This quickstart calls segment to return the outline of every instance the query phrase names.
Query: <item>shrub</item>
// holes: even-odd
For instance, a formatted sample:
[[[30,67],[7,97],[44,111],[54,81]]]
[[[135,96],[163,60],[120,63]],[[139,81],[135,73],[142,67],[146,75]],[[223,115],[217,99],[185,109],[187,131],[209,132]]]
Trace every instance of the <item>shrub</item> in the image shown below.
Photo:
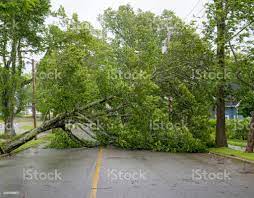
[[[205,144],[201,142],[202,141],[198,139],[193,137],[193,136],[186,127],[182,127],[184,128],[175,128],[175,130],[169,131],[161,137],[157,137],[157,139],[154,139],[152,146],[152,150],[157,151],[176,152],[206,152],[207,148]]]
[[[63,130],[59,129],[58,129],[54,132],[54,136],[51,141],[51,142],[48,147],[51,148],[61,149],[72,148],[78,148],[82,147],[81,145],[71,139],[70,138]]]
[[[118,147],[125,149],[140,149],[157,151],[172,152],[206,152],[207,148],[205,144],[200,141],[199,139],[195,139],[186,127],[181,128],[176,126],[175,130],[172,129],[167,131],[159,130],[155,133],[145,132],[141,132],[138,130],[129,128],[125,128],[116,134],[116,139],[113,144]]]
[[[214,141],[212,138],[213,129],[210,126],[209,122],[211,122],[206,117],[202,116],[197,116],[192,118],[190,123],[188,124],[188,128],[190,132],[193,136],[195,139],[199,139],[200,140],[205,144],[210,147],[211,143],[212,145]]]
[[[118,135],[115,142],[114,143],[115,146],[126,149],[151,149],[150,144],[150,137],[146,134],[140,132],[134,129],[123,129]]]
[[[241,120],[237,119],[228,120],[226,121],[227,131],[227,137],[230,139],[236,139],[243,140],[247,140],[248,135],[249,131],[250,118],[246,118]]]
[[[228,139],[232,139],[247,140],[247,138],[249,131],[250,118],[246,118],[244,119],[232,119],[226,120],[226,130],[227,137]],[[216,120],[214,119],[210,119],[212,120],[209,120],[210,129],[213,133],[212,134],[213,139],[215,139],[216,125]]]

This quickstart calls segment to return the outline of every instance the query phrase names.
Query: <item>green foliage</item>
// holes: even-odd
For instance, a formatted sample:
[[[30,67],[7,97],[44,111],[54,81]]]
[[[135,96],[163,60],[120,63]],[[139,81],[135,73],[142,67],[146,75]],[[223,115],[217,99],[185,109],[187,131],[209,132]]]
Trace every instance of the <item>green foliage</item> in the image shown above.
[[[236,150],[228,148],[224,148],[225,147],[221,148],[210,148],[209,150],[210,152],[226,156],[231,157],[235,157],[245,160],[249,160],[254,162],[254,153],[248,153],[241,151]]]
[[[245,140],[233,139],[229,139],[228,142],[228,144],[235,146],[244,147],[246,147],[247,143],[247,141]]]
[[[230,139],[245,140],[247,140],[248,135],[250,127],[249,128],[250,122],[250,118],[246,118],[242,119],[227,119],[226,122],[227,137]],[[216,120],[212,119],[210,121],[209,119],[210,130],[211,130],[213,134],[215,134],[216,126]]]
[[[100,97],[96,81],[99,68],[107,59],[107,46],[104,42],[92,35],[92,29],[84,22],[80,22],[76,16],[74,15],[72,19],[65,17],[61,20],[63,28],[53,25],[49,27],[47,39],[48,41],[49,48],[48,52],[38,66],[37,77],[38,81],[37,85],[38,93],[37,97],[39,110],[44,113],[53,112],[56,114],[62,112],[70,111],[74,108],[93,101]]]
[[[253,73],[253,60],[251,56],[253,49],[253,43],[250,34],[253,29],[253,4],[251,0],[228,1],[218,0],[207,4],[207,14],[208,20],[205,38],[196,33],[194,26],[187,25],[171,11],[165,10],[159,15],[147,11],[135,10],[129,5],[120,6],[117,10],[109,8],[99,17],[103,30],[96,30],[88,22],[79,20],[77,14],[73,14],[71,18],[67,16],[63,7],[51,15],[56,18],[56,24],[45,27],[44,21],[50,12],[50,0],[13,0],[0,2],[0,52],[1,56],[0,69],[0,112],[5,121],[17,115],[31,98],[31,87],[25,85],[29,77],[22,74],[25,67],[23,53],[37,53],[44,50],[47,51],[37,67],[37,96],[36,104],[39,111],[46,115],[53,113],[54,116],[63,112],[69,112],[96,100],[110,96],[114,96],[114,100],[97,106],[87,112],[87,118],[100,123],[101,127],[94,130],[101,145],[113,144],[119,147],[129,149],[146,149],[158,151],[183,152],[202,152],[213,145],[212,140],[215,129],[215,121],[209,121],[211,107],[215,104],[214,97],[216,89],[221,82],[226,89],[226,84],[236,83],[241,85],[241,90],[234,92],[228,89],[222,95],[227,95],[242,102],[242,112],[247,116],[253,108]],[[214,43],[220,46],[223,39],[229,39],[225,44],[226,59],[219,62],[227,64],[230,72],[240,74],[229,79],[210,79],[202,74],[206,72],[224,72],[224,67],[218,67],[212,47]],[[247,120],[241,121],[227,121],[228,137],[242,139],[246,139],[247,133]],[[58,148],[81,147],[72,140],[62,131],[57,131],[51,143],[51,147]],[[215,41],[216,25],[219,19],[223,19],[227,25],[225,36],[221,35]],[[230,56],[228,41],[234,44],[230,48],[244,51],[244,55],[234,54],[235,64]],[[231,39],[235,32],[246,26],[237,36]],[[87,141],[87,147],[94,146],[94,143]],[[237,45],[238,41],[244,45]],[[155,127],[159,123],[163,125]]]
[[[157,151],[172,152],[207,152],[207,147],[198,139],[193,138],[192,134],[188,130],[187,128],[177,128],[166,131],[161,130],[155,132],[157,133],[142,132],[138,130],[127,128],[119,130],[119,132],[114,134],[116,138],[112,145],[116,145],[115,146],[126,149],[141,149]]]
[[[222,78],[216,80],[217,90],[214,94],[217,102],[217,110],[224,110],[224,101],[228,102],[244,100],[243,98],[250,94],[246,91],[244,91],[242,96],[238,97],[231,89],[233,84],[246,86],[250,88],[252,83],[249,84],[250,79],[245,80],[242,76],[248,75],[251,69],[246,73],[245,66],[249,64],[249,58],[242,59],[242,54],[252,56],[253,52],[253,35],[254,8],[253,0],[215,0],[206,4],[207,6],[207,18],[208,23],[204,24],[206,27],[204,32],[206,36],[206,40],[210,42],[212,45],[216,45],[216,52],[214,49],[214,54],[216,54],[215,64],[211,65],[216,72],[222,74]],[[223,113],[220,117],[218,113],[217,121],[221,128],[217,128],[216,139],[217,146],[225,146],[226,144],[224,115]],[[235,71],[231,72],[232,66],[235,67]],[[227,77],[229,73],[231,77]],[[250,106],[245,104],[244,106]]]
[[[228,120],[226,121],[227,131],[227,137],[230,139],[236,139],[243,140],[247,140],[249,131],[250,129],[249,124],[250,126],[250,119],[248,118],[246,118],[241,120],[237,119]]]
[[[60,130],[56,130],[50,137],[50,142],[48,146],[46,147],[50,148],[59,149],[76,148],[80,148],[83,147],[92,148],[97,146],[98,144],[97,142],[90,140],[83,140],[82,139],[83,143],[82,145],[71,139],[64,131],[59,129]]]
[[[133,108],[129,108],[125,109],[125,113],[129,114],[127,125],[127,130],[133,135],[139,131],[145,134],[152,132],[148,125],[152,120],[161,119],[163,123],[167,123],[169,118],[172,123],[176,125],[183,121],[188,128],[193,137],[201,140],[205,144],[210,141],[210,134],[208,120],[210,106],[208,102],[210,96],[207,82],[203,79],[194,79],[192,69],[200,69],[202,72],[210,62],[210,53],[206,44],[199,37],[192,28],[186,25],[172,12],[165,10],[161,16],[155,16],[152,12],[135,11],[128,5],[126,6],[120,6],[118,10],[107,9],[100,18],[105,32],[113,34],[112,43],[118,65],[117,71],[124,73],[140,73],[140,70],[145,71],[147,78],[131,80],[125,79],[121,79],[124,85],[132,85],[131,89],[125,88],[125,97],[129,103],[131,102]],[[167,97],[173,97],[173,112],[169,115]],[[162,52],[162,43],[167,47],[166,52]],[[136,135],[139,140],[143,142],[143,136]],[[140,143],[142,148],[148,147]],[[121,145],[125,144],[123,139]]]
[[[65,132],[59,129],[54,132],[54,136],[51,140],[50,145],[49,143],[48,148],[62,149],[73,148],[78,148],[82,147],[81,145],[71,139],[70,138]]]
[[[8,134],[0,134],[0,139],[10,139],[12,137]]]
[[[242,56],[237,56],[242,60],[237,63],[233,64],[232,67],[233,72],[238,74],[238,76],[234,79],[234,83],[238,83],[240,88],[235,91],[235,95],[238,101],[241,101],[239,108],[239,114],[243,115],[245,117],[250,117],[251,113],[254,109],[254,99],[253,101],[254,95],[254,84],[253,86],[254,78],[254,71],[253,69],[254,65],[254,61],[253,52],[250,52],[250,54],[248,57],[244,55]],[[254,45],[251,46],[254,47]]]
[[[25,105],[28,101],[27,93],[27,78],[24,74],[25,62],[27,61],[25,55],[32,53],[37,53],[43,50],[44,46],[44,33],[45,27],[44,23],[46,16],[48,16],[50,8],[49,0],[13,0],[11,1],[1,1],[0,4],[0,74],[0,105],[1,117],[11,126],[13,125],[13,118],[22,111]],[[5,131],[14,135],[14,127],[8,127],[11,129]]]
[[[172,12],[165,10],[159,17],[150,12],[135,11],[130,5],[120,6],[118,10],[108,9],[99,17],[103,27],[103,34],[95,30],[86,22],[81,22],[75,13],[72,18],[68,18],[62,7],[55,15],[61,17],[60,23],[62,27],[55,25],[50,26],[47,33],[48,51],[38,67],[38,88],[39,92],[38,99],[38,107],[43,113],[52,112],[57,113],[69,111],[76,107],[106,96],[116,96],[115,100],[107,103],[106,107],[102,105],[92,110],[91,115],[102,112],[105,108],[112,109],[120,107],[115,114],[108,117],[104,115],[99,118],[102,128],[95,132],[101,144],[114,144],[120,147],[130,149],[145,149],[169,151],[192,152],[205,150],[205,146],[211,146],[212,129],[209,124],[210,109],[214,102],[212,97],[214,93],[214,88],[218,85],[213,81],[199,76],[214,66],[214,57],[209,45],[196,34],[194,29],[186,24]],[[184,123],[179,129],[162,129],[159,133],[151,127],[151,122],[159,121],[165,124],[170,123],[174,126]],[[59,73],[59,78],[40,78],[40,74],[49,74],[55,72]],[[172,98],[171,111],[169,111],[169,98]],[[163,53],[162,45],[167,48]]]

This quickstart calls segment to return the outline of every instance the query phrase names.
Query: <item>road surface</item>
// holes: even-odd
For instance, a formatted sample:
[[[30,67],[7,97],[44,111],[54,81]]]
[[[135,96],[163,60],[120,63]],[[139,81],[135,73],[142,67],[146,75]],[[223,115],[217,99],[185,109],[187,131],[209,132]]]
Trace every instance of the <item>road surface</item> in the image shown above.
[[[102,149],[77,149],[65,150],[31,149],[17,155],[0,160],[0,198],[14,198],[18,197],[27,198],[135,198],[242,198],[254,198],[254,165],[244,163],[236,160],[226,159],[209,154],[182,154],[160,153],[145,151],[126,151],[110,148],[104,148]]]

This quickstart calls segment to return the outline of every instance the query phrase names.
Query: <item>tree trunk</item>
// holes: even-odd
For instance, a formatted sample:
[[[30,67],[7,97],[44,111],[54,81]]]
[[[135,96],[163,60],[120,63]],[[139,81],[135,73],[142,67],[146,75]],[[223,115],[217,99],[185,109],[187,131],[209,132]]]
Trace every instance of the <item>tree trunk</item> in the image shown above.
[[[56,116],[50,120],[46,121],[39,127],[28,131],[24,134],[18,139],[10,143],[6,146],[3,149],[4,153],[10,153],[14,150],[33,139],[39,134],[52,129],[59,128],[65,129],[66,120],[69,120],[73,118],[84,114],[84,111],[89,109],[95,106],[103,103],[114,98],[115,97],[111,96],[110,97],[103,99],[98,100],[88,104],[82,108],[76,109],[70,112],[64,113],[62,113]],[[70,131],[66,131],[67,133],[78,141],[79,141],[79,139],[72,136],[73,134],[70,133]]]
[[[218,91],[217,98],[217,104],[216,113],[217,117],[216,128],[216,146],[219,147],[226,147],[227,145],[226,131],[225,120],[225,108],[224,91],[224,86],[220,86]]]
[[[246,152],[252,153],[254,148],[254,112],[250,113],[252,114],[252,118],[250,124],[250,130],[248,135],[248,139],[246,148]]]
[[[51,129],[58,128],[63,128],[65,123],[64,120],[72,113],[62,113],[64,114],[60,114],[54,118],[50,120],[45,122],[39,127],[31,130],[27,132],[20,138],[9,144],[3,149],[5,153],[10,153],[14,150],[26,143],[33,139],[39,134],[43,132],[47,131]]]
[[[4,152],[2,148],[1,147],[0,145],[0,155],[4,154]]]
[[[225,47],[226,25],[226,16],[225,5],[223,0],[215,0],[216,9],[217,29],[217,59],[219,68],[218,71],[223,74],[223,78],[220,81],[218,86],[217,97],[217,103],[216,112],[217,116],[216,129],[216,146],[219,147],[226,147],[227,145],[226,131],[225,122],[225,78],[224,79],[225,71]]]
[[[10,116],[8,116],[5,120],[5,122],[4,120],[5,124],[4,133],[11,136],[15,136],[16,135],[15,131],[14,120],[14,116],[12,115]]]
[[[69,137],[71,139],[77,143],[84,146],[84,141],[83,141],[73,134],[71,130],[67,129],[65,126],[62,128]]]

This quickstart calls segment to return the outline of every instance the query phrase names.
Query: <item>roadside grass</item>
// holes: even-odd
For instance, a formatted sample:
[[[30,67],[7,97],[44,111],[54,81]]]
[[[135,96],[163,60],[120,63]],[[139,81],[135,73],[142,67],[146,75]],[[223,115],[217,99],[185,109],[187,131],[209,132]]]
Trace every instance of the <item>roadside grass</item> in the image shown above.
[[[247,145],[247,141],[245,140],[231,139],[229,139],[228,142],[228,144],[235,146],[245,147]]]
[[[97,143],[88,140],[84,140],[84,145],[79,145],[68,137],[69,136],[62,132],[56,133],[57,132],[53,133],[50,133],[43,136],[35,140],[35,139],[28,142],[23,145],[15,150],[11,152],[11,154],[15,154],[28,149],[31,148],[35,148],[39,146],[40,145],[45,145],[45,148],[63,149],[70,148],[76,148],[85,147],[89,148],[96,147]],[[7,143],[8,145],[8,142],[16,140],[23,136],[25,134],[21,134],[13,137],[3,134],[1,135],[0,136],[0,145],[3,149]],[[29,125],[27,128],[28,129]]]
[[[42,144],[49,144],[54,137],[54,134],[48,134],[44,136],[35,140],[30,141],[18,148],[11,153],[17,153],[25,150],[30,148],[34,148]]]
[[[239,158],[246,160],[249,160],[254,162],[254,153],[247,153],[240,151],[224,147],[222,148],[211,148],[208,150],[212,153],[219,154],[226,156],[231,156]]]
[[[21,128],[26,131],[32,130],[34,127],[30,125],[24,125],[26,126],[22,126]]]
[[[13,141],[18,139],[24,134],[15,135],[17,136],[12,136],[4,134],[0,134],[0,142],[1,140],[4,141]]]
[[[1,139],[5,140],[10,139],[10,136],[2,133],[0,135],[0,141]]]

